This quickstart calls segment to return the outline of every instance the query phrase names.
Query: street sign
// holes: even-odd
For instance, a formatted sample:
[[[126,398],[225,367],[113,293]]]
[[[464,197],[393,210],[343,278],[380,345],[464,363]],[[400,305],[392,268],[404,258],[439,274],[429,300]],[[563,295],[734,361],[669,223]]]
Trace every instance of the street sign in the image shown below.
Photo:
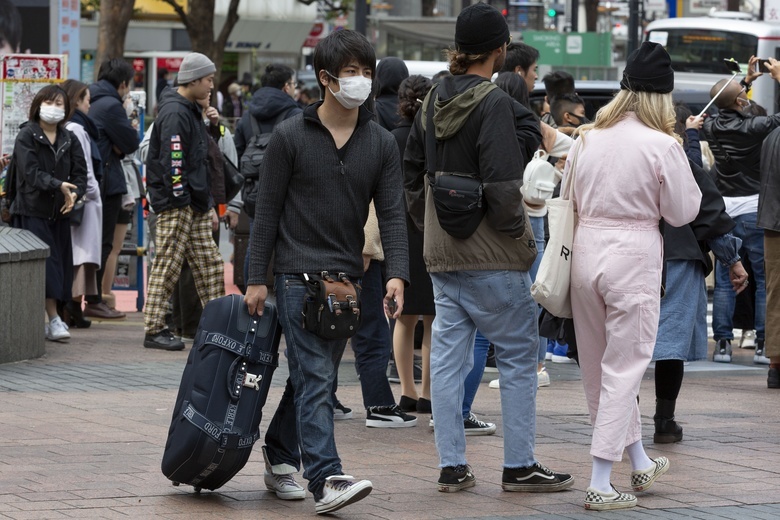
[[[550,31],[523,31],[523,41],[527,44],[536,48],[540,54],[538,63],[542,65],[563,66],[594,67],[612,67],[611,42],[611,33],[561,33]]]

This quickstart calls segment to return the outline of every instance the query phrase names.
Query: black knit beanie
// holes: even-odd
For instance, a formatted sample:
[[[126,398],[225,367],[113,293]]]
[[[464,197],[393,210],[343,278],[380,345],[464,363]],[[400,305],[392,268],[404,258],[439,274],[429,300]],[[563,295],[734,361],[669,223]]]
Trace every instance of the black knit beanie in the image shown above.
[[[462,10],[457,19],[455,33],[455,42],[457,51],[469,54],[480,54],[494,50],[509,42],[510,34],[506,20],[497,9],[490,5],[483,3],[477,3],[469,6]]]
[[[674,90],[674,72],[671,66],[671,59],[664,47],[657,43],[645,41],[641,46],[629,55],[623,74],[623,78],[620,83],[621,88],[635,92],[645,92],[668,93]]]

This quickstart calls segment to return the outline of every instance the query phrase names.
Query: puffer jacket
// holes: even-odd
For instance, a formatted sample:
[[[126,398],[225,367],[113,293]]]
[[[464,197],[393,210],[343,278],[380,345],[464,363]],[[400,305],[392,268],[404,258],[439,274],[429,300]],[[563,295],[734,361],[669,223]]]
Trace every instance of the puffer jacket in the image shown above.
[[[726,197],[748,196],[758,194],[760,189],[760,160],[763,141],[772,131],[780,126],[780,114],[769,116],[748,116],[737,110],[723,109],[717,116],[704,120],[703,133],[715,158],[715,164],[712,169],[711,173],[721,194]]]
[[[425,230],[423,254],[429,272],[472,270],[528,270],[536,257],[537,251],[520,190],[525,162],[517,136],[514,105],[511,97],[490,83],[489,79],[474,75],[459,75],[446,78],[428,94],[412,127],[404,156],[405,187],[410,214],[417,227]],[[434,106],[434,123],[437,142],[436,172],[455,172],[477,176],[482,180],[484,200],[488,210],[476,231],[467,239],[457,239],[445,232],[439,225],[431,191],[426,180],[426,112],[431,94],[438,96]]]
[[[87,178],[87,168],[82,147],[73,133],[61,126],[57,128],[56,142],[52,145],[37,122],[30,121],[23,124],[15,142],[13,153],[16,169],[16,193],[11,210],[12,214],[55,220],[67,217],[60,210],[66,201],[60,188],[64,181],[76,185],[77,198],[81,198],[86,192]]]

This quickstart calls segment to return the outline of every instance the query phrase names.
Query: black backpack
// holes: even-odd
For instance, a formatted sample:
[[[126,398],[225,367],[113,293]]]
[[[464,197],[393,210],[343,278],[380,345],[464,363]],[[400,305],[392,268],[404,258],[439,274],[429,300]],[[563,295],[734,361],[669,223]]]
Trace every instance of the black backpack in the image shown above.
[[[249,119],[251,124],[252,136],[249,140],[246,148],[240,160],[240,171],[244,178],[244,186],[242,192],[242,198],[244,211],[250,218],[254,218],[256,207],[257,190],[259,175],[262,169],[262,162],[274,128],[278,124],[285,119],[288,111],[282,111],[273,122],[269,131],[263,133],[255,117],[249,114]]]
[[[2,221],[10,224],[12,219],[11,208],[13,202],[16,196],[17,190],[16,182],[17,184],[17,169],[15,157],[14,153],[7,167],[5,180],[4,183],[4,192],[0,198],[0,217]]]

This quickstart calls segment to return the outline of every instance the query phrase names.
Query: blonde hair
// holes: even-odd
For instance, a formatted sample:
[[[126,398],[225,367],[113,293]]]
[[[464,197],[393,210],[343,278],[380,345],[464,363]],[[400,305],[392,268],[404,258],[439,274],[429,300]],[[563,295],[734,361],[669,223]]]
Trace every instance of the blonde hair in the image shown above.
[[[597,113],[594,123],[578,127],[579,132],[583,139],[583,145],[585,134],[592,129],[605,129],[613,126],[625,117],[627,112],[634,112],[643,123],[650,128],[668,135],[676,139],[678,143],[682,144],[682,139],[674,132],[676,119],[674,110],[673,99],[671,93],[664,94],[652,92],[636,92],[624,89],[617,93],[611,102],[601,108]]]
[[[449,70],[452,75],[460,75],[465,74],[471,65],[479,63],[483,63],[489,59],[492,51],[479,54],[469,54],[451,49],[446,49],[442,52],[449,63]]]

